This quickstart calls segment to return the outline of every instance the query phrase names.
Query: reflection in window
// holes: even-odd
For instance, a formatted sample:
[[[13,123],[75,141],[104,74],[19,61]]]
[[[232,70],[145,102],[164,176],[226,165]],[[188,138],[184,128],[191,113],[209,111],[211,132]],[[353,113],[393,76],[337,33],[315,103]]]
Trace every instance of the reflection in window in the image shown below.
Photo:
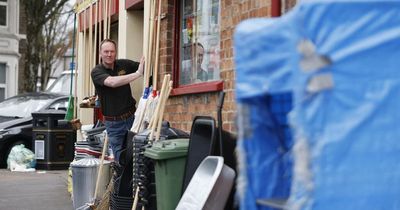
[[[180,24],[181,28],[180,45],[180,79],[179,84],[183,85],[216,80],[219,80],[219,75],[220,27],[219,28],[220,18],[219,14],[220,0],[183,0],[181,4],[181,17]]]

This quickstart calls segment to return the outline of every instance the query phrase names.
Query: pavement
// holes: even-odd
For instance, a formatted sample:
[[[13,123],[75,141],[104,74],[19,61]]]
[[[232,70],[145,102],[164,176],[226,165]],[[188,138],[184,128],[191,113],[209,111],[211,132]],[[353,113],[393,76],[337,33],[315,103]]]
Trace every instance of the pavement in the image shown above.
[[[6,169],[0,169],[0,209],[9,210],[72,210],[73,208],[71,196],[67,189],[68,170],[59,170],[27,172],[12,172]]]

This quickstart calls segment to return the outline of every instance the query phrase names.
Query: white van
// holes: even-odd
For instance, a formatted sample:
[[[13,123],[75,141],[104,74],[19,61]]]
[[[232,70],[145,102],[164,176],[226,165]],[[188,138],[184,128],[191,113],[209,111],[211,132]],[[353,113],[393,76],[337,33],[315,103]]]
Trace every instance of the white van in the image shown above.
[[[66,70],[68,71],[63,71],[59,77],[46,89],[46,92],[61,93],[69,95],[70,94],[71,78],[72,73],[71,70]],[[76,76],[76,72],[74,69],[73,73],[74,71],[73,85],[72,94],[76,93],[75,92],[75,85],[74,81]]]

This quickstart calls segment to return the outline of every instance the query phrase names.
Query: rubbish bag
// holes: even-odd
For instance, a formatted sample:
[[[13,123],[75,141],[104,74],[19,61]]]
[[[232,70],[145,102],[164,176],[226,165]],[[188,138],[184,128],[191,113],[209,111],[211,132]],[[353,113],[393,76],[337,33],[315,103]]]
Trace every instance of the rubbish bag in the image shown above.
[[[21,145],[17,145],[12,148],[7,159],[7,163],[8,167],[11,171],[30,171],[34,170],[36,163],[35,156],[33,152],[25,147],[23,144],[19,144]]]

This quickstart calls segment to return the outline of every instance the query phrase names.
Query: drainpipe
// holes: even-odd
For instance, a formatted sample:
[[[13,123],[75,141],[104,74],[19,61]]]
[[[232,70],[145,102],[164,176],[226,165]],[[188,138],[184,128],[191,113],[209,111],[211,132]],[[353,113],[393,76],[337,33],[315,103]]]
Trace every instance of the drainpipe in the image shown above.
[[[276,17],[281,16],[281,6],[282,8],[281,0],[271,0],[271,15],[272,17]]]

